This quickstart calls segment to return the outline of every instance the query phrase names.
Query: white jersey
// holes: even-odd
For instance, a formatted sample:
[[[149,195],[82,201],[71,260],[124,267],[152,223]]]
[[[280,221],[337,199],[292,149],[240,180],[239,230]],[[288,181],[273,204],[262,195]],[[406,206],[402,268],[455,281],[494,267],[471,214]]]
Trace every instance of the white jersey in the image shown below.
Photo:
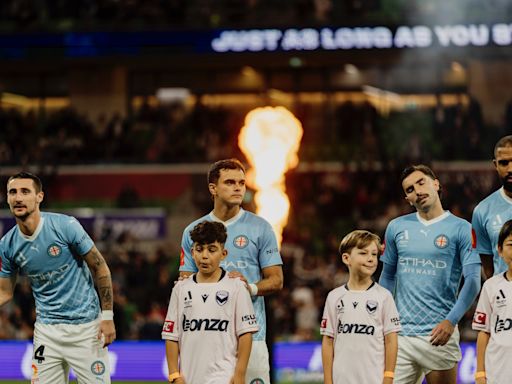
[[[320,334],[334,338],[333,380],[335,384],[347,383],[382,384],[385,365],[385,353],[384,336],[392,332],[399,332],[401,328],[398,312],[390,292],[374,282],[366,291],[352,291],[345,285],[332,290],[327,297],[322,320]]]
[[[472,327],[474,330],[486,332],[490,334],[490,339],[485,354],[485,365],[487,377],[489,383],[510,383],[512,376],[512,366],[510,357],[512,353],[512,282],[507,279],[504,272],[489,279],[484,283],[473,320]]]
[[[177,283],[173,289],[162,333],[162,338],[179,342],[180,371],[187,384],[224,384],[229,382],[234,373],[237,359],[238,337],[245,333],[259,331],[250,296],[242,280],[229,278],[224,270],[218,283],[197,283],[195,274],[188,278]]]

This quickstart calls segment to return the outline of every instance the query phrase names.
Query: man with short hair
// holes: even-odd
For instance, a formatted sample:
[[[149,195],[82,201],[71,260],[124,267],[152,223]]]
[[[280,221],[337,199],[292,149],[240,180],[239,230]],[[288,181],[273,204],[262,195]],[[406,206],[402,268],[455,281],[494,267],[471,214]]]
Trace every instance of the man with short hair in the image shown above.
[[[415,384],[425,376],[428,384],[456,384],[457,364],[461,357],[457,324],[474,301],[480,289],[480,259],[472,248],[470,223],[444,210],[440,198],[441,186],[433,171],[425,165],[415,165],[405,168],[401,176],[402,188],[405,194],[405,199],[417,212],[398,217],[389,223],[385,235],[385,250],[382,260],[384,264],[379,283],[393,293],[402,324],[402,330],[399,336],[397,364],[395,370],[395,384]],[[459,294],[459,286],[463,275],[464,283]]]
[[[493,162],[502,186],[479,203],[473,211],[472,224],[475,250],[480,254],[485,276],[487,279],[508,269],[507,266],[499,256],[497,248],[498,236],[502,226],[507,221],[512,219],[512,134],[501,138],[495,145]]]
[[[259,216],[242,209],[241,206],[246,190],[245,168],[238,159],[227,159],[218,161],[211,165],[207,178],[209,191],[213,199],[214,206],[211,212],[190,224],[184,231],[182,239],[182,245],[180,261],[180,276],[185,277],[197,271],[191,252],[193,243],[190,234],[195,225],[205,220],[221,222],[226,226],[228,236],[225,246],[228,252],[227,257],[221,263],[222,268],[231,272],[230,276],[240,276],[247,282],[252,298],[259,329],[253,336],[252,349],[246,375],[246,383],[270,384],[270,374],[269,355],[265,339],[266,333],[266,316],[263,296],[282,290],[283,282],[282,262],[275,234],[270,224]]]
[[[12,298],[18,273],[27,276],[30,282],[35,300],[37,317],[34,332],[34,353],[32,361],[32,383],[68,384],[69,368],[73,368],[79,383],[110,383],[110,373],[107,346],[113,342],[116,334],[113,319],[113,297],[110,271],[103,257],[78,221],[73,217],[61,214],[40,211],[40,205],[44,197],[41,180],[36,176],[24,171],[9,178],[7,184],[7,202],[17,224],[0,240],[0,307]],[[99,300],[95,289],[93,275],[99,292]]]

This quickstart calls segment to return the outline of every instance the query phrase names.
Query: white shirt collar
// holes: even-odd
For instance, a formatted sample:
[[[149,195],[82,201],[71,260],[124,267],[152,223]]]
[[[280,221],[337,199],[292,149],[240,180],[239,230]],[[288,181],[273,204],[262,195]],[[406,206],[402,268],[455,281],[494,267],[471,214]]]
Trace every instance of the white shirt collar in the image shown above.
[[[236,222],[241,218],[245,211],[241,208],[240,208],[239,212],[233,217],[229,219],[226,221],[224,221],[214,215],[213,210],[212,213],[211,211],[209,215],[213,221],[220,222],[224,224],[226,226],[228,226]]]
[[[416,214],[418,221],[419,221],[426,226],[430,226],[430,225],[434,224],[443,220],[451,214],[449,211],[445,211],[444,213],[437,217],[430,220],[426,220],[421,217],[417,211]]]

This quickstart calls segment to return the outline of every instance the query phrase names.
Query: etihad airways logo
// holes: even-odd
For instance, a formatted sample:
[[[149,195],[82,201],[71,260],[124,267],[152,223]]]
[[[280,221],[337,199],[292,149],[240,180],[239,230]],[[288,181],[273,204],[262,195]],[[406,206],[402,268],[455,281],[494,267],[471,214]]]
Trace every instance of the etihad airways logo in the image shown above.
[[[415,258],[400,258],[399,263],[401,267],[401,272],[406,273],[411,273],[425,275],[436,275],[438,271],[442,270],[447,268],[447,263],[442,260],[435,260]]]

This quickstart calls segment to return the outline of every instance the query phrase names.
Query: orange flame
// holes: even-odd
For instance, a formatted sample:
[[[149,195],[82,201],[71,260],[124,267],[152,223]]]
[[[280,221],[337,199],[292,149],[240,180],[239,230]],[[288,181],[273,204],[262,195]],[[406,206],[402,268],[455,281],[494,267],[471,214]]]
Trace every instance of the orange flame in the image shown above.
[[[282,232],[287,223],[290,205],[288,197],[285,192],[285,174],[288,170],[296,167],[298,163],[298,158],[297,154],[303,133],[303,129],[299,120],[289,111],[283,107],[265,107],[254,109],[248,113],[238,138],[239,146],[247,158],[251,166],[247,176],[248,182],[256,191],[255,198],[257,213],[270,222],[276,234],[279,245],[282,239]]]

